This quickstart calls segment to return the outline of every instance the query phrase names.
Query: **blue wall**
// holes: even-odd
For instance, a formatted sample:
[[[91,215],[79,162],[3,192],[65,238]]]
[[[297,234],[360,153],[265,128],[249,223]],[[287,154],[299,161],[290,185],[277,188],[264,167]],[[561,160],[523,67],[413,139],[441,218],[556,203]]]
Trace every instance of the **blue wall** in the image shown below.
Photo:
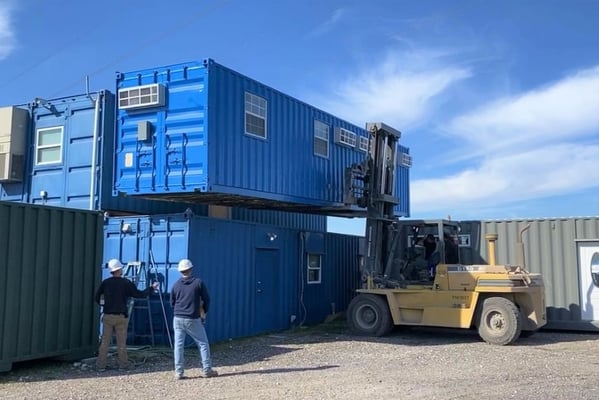
[[[117,109],[117,171],[114,190],[132,195],[152,196],[190,201],[216,201],[225,204],[319,212],[321,207],[333,207],[327,213],[332,216],[343,204],[344,171],[346,167],[364,160],[366,151],[334,142],[336,129],[343,128],[360,137],[367,138],[367,131],[209,60],[117,74],[117,86],[119,90],[146,85],[158,84],[164,88],[164,104],[134,109]],[[266,138],[245,133],[245,93],[258,96],[266,100]],[[396,192],[401,202],[396,211],[399,216],[409,216],[408,167],[398,166],[401,172],[397,174]],[[328,158],[314,155],[314,125],[316,119],[328,125]],[[151,125],[152,137],[142,140],[138,136],[138,127],[141,122]],[[400,145],[400,152],[409,153],[408,149]]]
[[[105,264],[110,258],[120,258],[123,262],[144,261],[149,275],[147,281],[158,280],[161,284],[161,293],[167,319],[171,325],[172,311],[168,301],[173,284],[180,276],[176,267],[180,258],[190,258],[195,264],[194,272],[205,281],[213,301],[206,328],[212,341],[218,341],[290,328],[292,316],[296,316],[293,324],[322,322],[332,311],[330,303],[335,303],[335,311],[344,311],[359,281],[358,264],[358,238],[319,232],[305,232],[268,225],[195,217],[188,219],[181,215],[163,215],[116,218],[110,218],[105,225],[105,243],[103,276],[109,276]],[[168,343],[160,296],[153,295],[151,304],[153,327],[157,343]],[[149,328],[147,309],[138,308],[132,317],[135,333],[131,339],[138,343],[148,343]],[[306,284],[306,256],[308,252],[323,255],[321,284]],[[145,300],[136,303],[143,308]]]
[[[151,214],[182,213],[189,208],[197,215],[208,215],[208,206],[201,204],[186,203],[167,201],[154,201],[138,197],[124,196],[113,196],[112,187],[114,166],[115,142],[115,95],[108,91],[101,91],[90,96],[79,95],[49,100],[43,104],[34,103],[19,107],[28,110],[30,117],[27,133],[24,178],[22,182],[14,183],[0,183],[0,200],[49,205],[80,209],[89,209],[95,114],[95,99],[99,98],[100,104],[98,118],[97,144],[93,209],[105,211],[118,215],[129,214]],[[326,216],[265,210],[240,210],[233,208],[230,212],[230,218],[235,219],[274,223],[286,227],[326,231]],[[36,142],[36,133],[40,128],[63,127],[63,133],[60,162],[37,166],[35,162]],[[48,195],[44,198],[40,195],[42,191]]]

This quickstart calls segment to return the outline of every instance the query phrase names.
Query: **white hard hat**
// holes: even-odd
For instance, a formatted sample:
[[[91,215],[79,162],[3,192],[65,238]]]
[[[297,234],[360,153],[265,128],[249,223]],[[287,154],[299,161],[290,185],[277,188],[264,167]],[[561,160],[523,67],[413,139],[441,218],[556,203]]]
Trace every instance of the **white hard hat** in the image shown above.
[[[123,268],[123,266],[121,262],[117,259],[110,259],[108,263],[108,267],[111,273],[119,270]]]
[[[178,266],[178,270],[179,272],[183,272],[193,268],[193,266],[192,262],[188,259],[183,259],[179,261]]]

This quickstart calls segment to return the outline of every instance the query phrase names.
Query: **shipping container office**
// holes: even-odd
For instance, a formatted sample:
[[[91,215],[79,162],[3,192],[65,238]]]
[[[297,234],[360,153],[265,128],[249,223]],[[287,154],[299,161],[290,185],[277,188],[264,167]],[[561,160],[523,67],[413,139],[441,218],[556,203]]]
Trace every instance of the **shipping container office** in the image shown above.
[[[102,91],[89,95],[78,95],[55,99],[37,99],[28,105],[0,108],[0,200],[59,206],[72,208],[100,210],[118,214],[153,214],[183,212],[189,207],[197,215],[215,214],[223,218],[242,219],[248,218],[259,221],[275,220],[282,226],[326,231],[326,219],[322,216],[265,211],[261,210],[248,214],[245,210],[225,209],[208,210],[207,206],[172,202],[151,201],[137,197],[113,197],[112,191],[115,145],[115,96],[109,91]]]
[[[337,215],[343,214],[344,172],[346,168],[365,159],[368,149],[368,135],[365,130],[218,64],[211,59],[117,74],[118,101],[117,106],[117,160],[114,187],[115,193],[194,202],[210,202],[254,208],[265,207]],[[399,145],[395,192],[400,201],[395,211],[398,216],[407,216],[409,212],[409,169],[411,162],[408,148]]]
[[[579,218],[559,218],[541,219],[466,221],[461,222],[460,243],[460,255],[462,263],[486,263],[488,259],[488,250],[484,239],[486,234],[493,233],[499,234],[496,244],[497,264],[519,264],[517,245],[520,230],[530,224],[530,228],[523,233],[523,238],[526,266],[532,272],[542,273],[545,282],[548,328],[556,328],[590,330],[599,330],[599,217],[581,217]]]
[[[101,274],[98,266],[101,262],[103,249],[103,217],[97,212],[6,202],[0,202],[0,294],[0,371],[10,370],[13,363],[44,358],[78,359],[92,356],[97,351],[99,314],[93,299],[95,288],[99,285]]]
[[[282,330],[303,323],[307,324],[321,322],[331,313],[344,311],[359,283],[358,260],[358,237],[287,229],[269,225],[196,217],[187,218],[181,215],[156,216],[110,218],[105,225],[104,278],[109,275],[105,263],[109,258],[118,258],[125,262],[139,261],[144,263],[147,281],[158,280],[161,284],[161,294],[151,296],[151,330],[146,300],[138,301],[131,317],[132,332],[131,343],[150,344],[150,334],[153,329],[156,343],[169,343],[164,315],[172,328],[172,312],[169,302],[171,287],[180,276],[177,267],[178,260],[189,257],[197,267],[193,270],[207,283],[212,303],[207,324],[209,339],[216,341],[253,335],[264,332]]]

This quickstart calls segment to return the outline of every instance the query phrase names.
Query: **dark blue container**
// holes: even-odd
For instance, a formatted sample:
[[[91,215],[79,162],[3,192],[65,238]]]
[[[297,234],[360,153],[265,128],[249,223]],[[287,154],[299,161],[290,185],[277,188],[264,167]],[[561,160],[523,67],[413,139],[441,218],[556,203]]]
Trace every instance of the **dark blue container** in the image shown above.
[[[330,314],[345,310],[359,281],[358,237],[287,229],[275,226],[197,217],[187,218],[181,215],[165,215],[116,218],[110,218],[105,225],[104,264],[111,258],[117,258],[126,263],[137,261],[144,263],[147,274],[145,281],[160,281],[161,293],[152,295],[150,308],[152,321],[151,325],[146,300],[137,301],[135,311],[131,317],[133,322],[132,343],[146,344],[150,342],[150,325],[153,327],[155,343],[168,343],[167,326],[172,331],[172,310],[168,301],[173,284],[181,277],[176,265],[181,258],[190,258],[195,265],[194,272],[205,281],[209,289],[212,303],[207,324],[210,340],[217,341],[286,329],[303,323],[307,324],[321,322]],[[106,278],[109,272],[104,267],[103,274]]]
[[[114,183],[114,193],[184,201],[308,212],[341,215],[349,208],[343,204],[344,176],[345,168],[364,159],[368,148],[368,137],[365,129],[358,127],[207,59],[202,62],[193,62],[118,74],[116,171]],[[395,195],[401,200],[395,211],[398,216],[409,216],[409,162],[409,150],[400,145]]]

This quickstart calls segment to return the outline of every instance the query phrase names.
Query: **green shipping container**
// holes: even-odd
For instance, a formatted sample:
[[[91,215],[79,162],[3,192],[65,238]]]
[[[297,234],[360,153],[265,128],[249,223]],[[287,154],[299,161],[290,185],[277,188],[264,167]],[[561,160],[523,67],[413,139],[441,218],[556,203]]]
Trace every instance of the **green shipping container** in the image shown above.
[[[96,352],[98,344],[99,309],[93,302],[94,289],[100,284],[103,247],[103,216],[97,212],[5,202],[0,203],[0,371],[9,371],[15,362],[45,358],[55,358],[73,360],[91,356]]]

